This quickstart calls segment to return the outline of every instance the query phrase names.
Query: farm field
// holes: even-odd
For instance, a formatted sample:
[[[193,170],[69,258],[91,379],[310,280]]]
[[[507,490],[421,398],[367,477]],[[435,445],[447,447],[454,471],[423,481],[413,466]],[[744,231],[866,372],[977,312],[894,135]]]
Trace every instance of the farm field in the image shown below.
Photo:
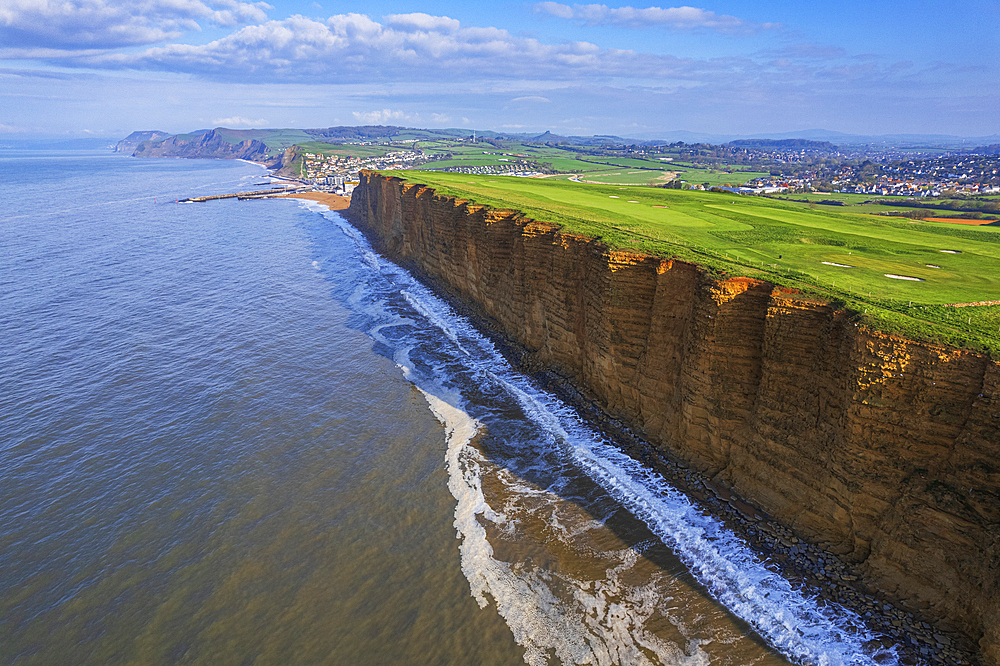
[[[879,214],[902,219],[907,215],[919,214],[921,216],[946,218],[960,216],[961,212],[946,208],[912,208],[898,204],[864,203],[873,199],[870,195],[845,194],[791,193],[788,194],[769,195],[765,198],[796,208],[807,208],[813,210],[828,210],[870,215]],[[842,206],[824,204],[820,202],[833,200],[845,202]],[[886,197],[878,197],[873,200],[886,201]]]
[[[769,173],[757,171],[745,171],[734,168],[730,169],[722,168],[710,169],[686,167],[677,168],[679,179],[683,180],[690,184],[702,184],[707,183],[711,186],[732,186],[737,187],[754,178],[769,177]]]
[[[334,144],[316,141],[308,141],[297,144],[300,148],[306,152],[318,153],[330,156],[330,155],[356,157],[376,157],[384,155],[389,152],[408,149],[403,147],[391,147],[375,145],[341,144]]]
[[[506,143],[502,149],[485,142],[472,144],[442,140],[438,141],[421,141],[416,145],[432,160],[420,166],[419,170],[435,170],[460,167],[481,167],[485,166],[506,167],[517,161],[527,161],[536,165],[540,169],[550,169],[561,173],[551,177],[564,180],[575,176],[597,182],[633,184],[639,185],[664,183],[671,179],[675,170],[670,163],[653,158],[624,158],[582,153],[578,148],[569,149],[561,147],[538,144]]]
[[[406,171],[385,173],[431,186],[441,193],[500,208],[517,209],[538,220],[556,223],[570,230],[602,238],[611,247],[687,259],[721,275],[756,277],[839,301],[874,326],[925,339],[932,339],[1000,354],[1000,306],[953,308],[944,304],[1000,300],[1000,227],[975,227],[936,222],[913,221],[858,213],[859,208],[788,203],[767,198],[633,186],[587,184],[568,181]]]

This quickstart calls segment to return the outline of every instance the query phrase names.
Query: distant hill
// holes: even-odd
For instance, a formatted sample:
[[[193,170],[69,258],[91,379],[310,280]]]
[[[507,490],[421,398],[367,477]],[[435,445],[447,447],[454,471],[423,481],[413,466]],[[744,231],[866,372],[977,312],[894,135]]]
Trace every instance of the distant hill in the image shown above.
[[[645,133],[633,136],[646,142],[673,142],[723,144],[739,140],[756,139],[770,139],[774,140],[799,139],[831,143],[842,148],[936,148],[957,149],[998,143],[1000,136],[996,135],[977,137],[962,137],[953,135],[917,134],[858,135],[820,129],[812,129],[790,132],[757,133],[746,135],[700,133],[681,130]]]
[[[797,149],[815,150],[833,152],[837,150],[837,146],[827,141],[816,141],[804,139],[742,139],[729,142],[729,145],[734,147],[755,148],[780,149],[786,149],[790,150]]]
[[[123,152],[132,153],[143,141],[157,141],[171,136],[168,132],[160,131],[134,131],[115,145],[114,152]]]
[[[266,144],[255,138],[246,138],[242,140],[227,133],[223,128],[185,135],[174,135],[161,140],[154,139],[142,141],[136,148],[133,154],[136,157],[171,157],[229,159],[242,159],[260,161],[268,159],[270,151]]]
[[[263,154],[276,155],[293,145],[315,141],[334,143],[401,142],[439,140],[476,140],[489,142],[506,141],[541,144],[589,146],[643,144],[650,145],[681,142],[778,149],[836,150],[840,148],[883,150],[893,148],[938,148],[971,150],[973,146],[987,146],[1000,142],[1000,136],[969,138],[945,135],[895,135],[873,136],[853,135],[819,129],[792,132],[743,136],[706,134],[684,131],[674,131],[628,138],[611,135],[579,136],[561,135],[548,131],[541,133],[510,133],[459,128],[425,129],[386,125],[362,125],[304,129],[279,128],[246,130],[223,128],[203,129],[185,134],[171,135],[161,131],[138,131],[121,140],[114,149],[120,152],[131,152],[137,156],[153,156],[263,159]],[[234,148],[248,141],[252,143]]]
[[[129,152],[138,157],[239,158],[257,160],[264,159],[265,153],[275,154],[295,144],[316,141],[335,143],[364,143],[368,142],[477,139],[484,141],[514,141],[528,143],[566,143],[577,145],[625,144],[630,142],[620,137],[603,135],[590,137],[556,135],[548,131],[541,134],[515,134],[454,128],[442,129],[424,129],[379,125],[366,125],[305,129],[260,129],[240,130],[225,128],[203,129],[184,134],[171,135],[158,131],[138,131],[119,141],[115,149],[120,152]]]

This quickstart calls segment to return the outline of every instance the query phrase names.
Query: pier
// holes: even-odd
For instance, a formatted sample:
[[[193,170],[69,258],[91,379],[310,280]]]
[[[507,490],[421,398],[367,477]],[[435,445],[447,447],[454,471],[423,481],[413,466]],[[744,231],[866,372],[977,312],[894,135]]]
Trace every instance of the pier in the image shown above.
[[[208,196],[191,197],[178,200],[179,203],[198,202],[235,198],[240,199],[257,198],[269,196],[288,194],[310,188],[302,186],[289,186],[281,188],[274,188],[267,190],[260,190]]]

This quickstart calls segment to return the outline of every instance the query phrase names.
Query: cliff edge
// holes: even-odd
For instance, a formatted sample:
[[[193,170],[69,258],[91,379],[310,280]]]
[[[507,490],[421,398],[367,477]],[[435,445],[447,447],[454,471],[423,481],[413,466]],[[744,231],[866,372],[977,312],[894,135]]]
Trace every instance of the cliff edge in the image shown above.
[[[526,351],[530,364],[560,374],[655,446],[671,453],[762,508],[805,540],[832,551],[861,571],[865,582],[916,614],[978,640],[984,663],[1000,664],[1000,364],[968,351],[907,340],[859,327],[846,311],[751,278],[714,279],[691,263],[610,250],[596,240],[570,234],[512,211],[494,210],[437,194],[423,186],[365,171],[346,213],[388,257],[411,268],[456,297]]]

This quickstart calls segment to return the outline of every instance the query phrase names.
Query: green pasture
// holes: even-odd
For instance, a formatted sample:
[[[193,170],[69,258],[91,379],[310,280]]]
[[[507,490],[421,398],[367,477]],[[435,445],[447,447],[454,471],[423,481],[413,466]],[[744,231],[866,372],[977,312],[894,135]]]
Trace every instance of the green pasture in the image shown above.
[[[329,156],[334,155],[344,157],[376,157],[384,155],[388,152],[404,150],[402,146],[389,148],[384,146],[347,144],[333,144],[315,141],[310,141],[297,144],[304,152],[319,153]]]
[[[553,169],[557,171],[570,174],[574,174],[607,171],[607,167],[587,163],[572,157],[545,155],[531,155],[531,159],[542,162],[551,164]]]
[[[658,171],[619,168],[607,171],[578,172],[579,179],[591,183],[614,185],[661,185],[671,180],[672,172],[665,170]]]
[[[501,148],[482,142],[473,143],[443,140],[421,141],[417,146],[432,160],[419,166],[420,171],[459,167],[473,167],[490,165],[503,166],[521,160],[550,165],[552,169],[568,176],[576,174],[586,179],[611,184],[621,183],[641,185],[662,183],[668,181],[667,174],[674,172],[671,164],[657,160],[637,158],[618,158],[587,155],[565,147],[512,143],[507,143]]]
[[[791,193],[789,194],[767,195],[768,199],[781,202],[795,208],[808,208],[812,210],[829,209],[872,215],[879,213],[885,214],[899,218],[916,213],[925,217],[957,217],[961,212],[943,208],[914,208],[901,205],[864,203],[873,199],[870,195],[852,194],[841,194]],[[837,200],[844,201],[845,206],[825,205],[820,202],[825,200]],[[887,197],[879,197],[878,200],[885,201]]]
[[[857,205],[873,199],[873,195],[850,193],[796,193],[794,194],[781,194],[769,195],[773,198],[781,198],[807,200],[813,202],[817,202],[829,200],[839,201],[848,206]]]
[[[311,140],[311,136],[301,130],[289,129],[280,129],[276,130],[267,130],[265,134],[259,138],[272,150],[277,152],[303,141],[307,141]]]
[[[703,184],[707,182],[711,186],[721,186],[727,184],[737,187],[754,178],[769,177],[769,173],[756,171],[742,171],[734,169],[730,170],[724,168],[710,169],[683,167],[679,165],[675,170],[678,172],[678,179],[683,180],[690,184]]]
[[[668,167],[670,163],[660,161],[655,159],[635,158],[621,158],[585,155],[581,154],[579,159],[583,162],[594,164],[595,166],[608,167],[606,166],[637,169],[655,169],[660,170]]]
[[[906,203],[912,203],[913,197],[844,193],[780,193],[766,196],[772,199],[794,202],[806,202],[816,205],[824,205],[820,202],[832,200],[843,202],[845,207],[860,207],[855,211],[868,213],[897,211],[901,214],[918,214],[929,217],[956,217],[964,213],[975,212],[945,207],[955,201],[950,199],[917,199],[920,203],[933,205],[938,201],[942,207],[919,208],[907,206]],[[975,200],[992,201],[990,196],[981,196]],[[984,218],[995,217],[995,214],[984,213]],[[880,203],[866,203],[875,201]]]
[[[435,188],[439,192],[491,206],[519,210],[533,218],[599,238],[612,247],[691,260],[720,275],[757,277],[843,302],[863,320],[889,330],[1000,353],[1000,307],[944,308],[944,304],[1000,300],[1000,227],[978,227],[888,218],[859,213],[857,208],[786,203],[768,198],[634,186],[592,185],[568,181],[428,172],[393,172],[397,176]]]

